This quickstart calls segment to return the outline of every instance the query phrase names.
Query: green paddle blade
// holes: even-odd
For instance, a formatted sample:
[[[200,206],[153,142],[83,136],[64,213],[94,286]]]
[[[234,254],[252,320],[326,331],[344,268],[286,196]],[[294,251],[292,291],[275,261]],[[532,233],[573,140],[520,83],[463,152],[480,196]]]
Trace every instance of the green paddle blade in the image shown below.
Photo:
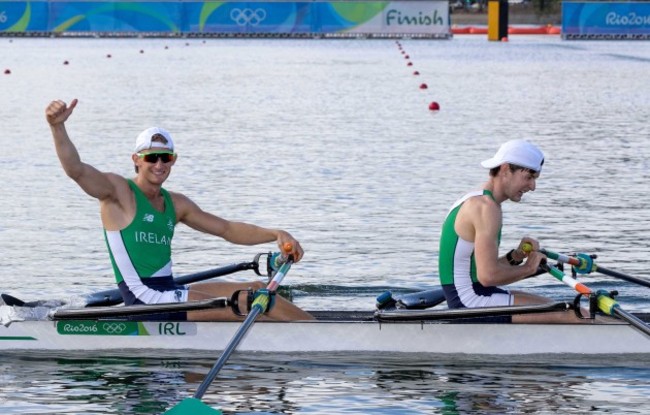
[[[222,415],[222,411],[210,407],[205,404],[199,400],[194,398],[186,398],[166,412],[162,415]]]

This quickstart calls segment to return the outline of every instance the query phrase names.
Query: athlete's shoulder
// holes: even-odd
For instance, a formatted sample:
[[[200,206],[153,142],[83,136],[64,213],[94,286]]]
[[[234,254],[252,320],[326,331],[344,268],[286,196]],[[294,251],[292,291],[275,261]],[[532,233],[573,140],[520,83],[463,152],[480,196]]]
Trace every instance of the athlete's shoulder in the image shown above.
[[[484,194],[476,192],[466,199],[464,203],[464,208],[468,210],[471,209],[479,209],[477,210],[486,209],[499,209],[498,203],[488,194]]]

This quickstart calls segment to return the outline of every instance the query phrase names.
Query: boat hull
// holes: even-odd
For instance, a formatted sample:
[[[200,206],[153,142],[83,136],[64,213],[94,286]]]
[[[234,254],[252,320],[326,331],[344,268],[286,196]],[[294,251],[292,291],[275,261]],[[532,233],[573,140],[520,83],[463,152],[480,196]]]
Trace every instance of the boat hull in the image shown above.
[[[514,355],[547,353],[560,354],[650,354],[650,338],[625,323],[599,324],[507,324],[441,322],[380,322],[367,318],[359,318],[353,311],[347,319],[345,313],[338,313],[336,318],[327,318],[306,322],[256,322],[237,349],[241,351],[308,352],[378,352],[409,353]],[[127,352],[148,349],[176,351],[203,350],[213,352],[223,350],[240,326],[239,322],[149,322],[86,320],[62,321],[30,321],[14,322],[8,327],[0,326],[0,350],[38,350]]]

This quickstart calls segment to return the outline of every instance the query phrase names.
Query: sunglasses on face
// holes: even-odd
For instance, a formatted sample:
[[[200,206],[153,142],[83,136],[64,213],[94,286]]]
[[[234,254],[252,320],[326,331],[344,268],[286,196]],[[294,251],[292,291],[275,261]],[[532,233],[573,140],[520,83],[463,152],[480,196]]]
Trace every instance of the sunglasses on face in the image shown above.
[[[163,153],[149,153],[145,154],[141,153],[137,153],[138,157],[145,160],[145,162],[154,164],[158,162],[159,158],[163,163],[168,163],[174,160],[177,154],[174,153],[165,152]]]

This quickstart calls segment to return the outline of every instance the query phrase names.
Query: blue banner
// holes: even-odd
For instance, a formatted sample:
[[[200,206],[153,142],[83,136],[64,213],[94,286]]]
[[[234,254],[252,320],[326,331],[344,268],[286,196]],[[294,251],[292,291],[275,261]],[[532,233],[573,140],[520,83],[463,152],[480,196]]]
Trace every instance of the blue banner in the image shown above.
[[[607,37],[632,38],[636,37],[643,38],[650,36],[650,2],[563,2],[562,9],[562,35],[569,38],[573,37],[596,38],[600,36]]]
[[[48,10],[49,6],[47,2],[4,1],[0,1],[0,32],[18,32],[41,31],[45,31],[48,25]]]
[[[0,0],[0,32],[111,33],[204,34],[220,33],[229,34],[324,34],[328,33],[379,34],[413,34],[445,37],[450,35],[448,4],[447,0],[415,1],[229,1],[222,2],[210,1],[144,1],[140,2],[122,1],[4,1]]]

